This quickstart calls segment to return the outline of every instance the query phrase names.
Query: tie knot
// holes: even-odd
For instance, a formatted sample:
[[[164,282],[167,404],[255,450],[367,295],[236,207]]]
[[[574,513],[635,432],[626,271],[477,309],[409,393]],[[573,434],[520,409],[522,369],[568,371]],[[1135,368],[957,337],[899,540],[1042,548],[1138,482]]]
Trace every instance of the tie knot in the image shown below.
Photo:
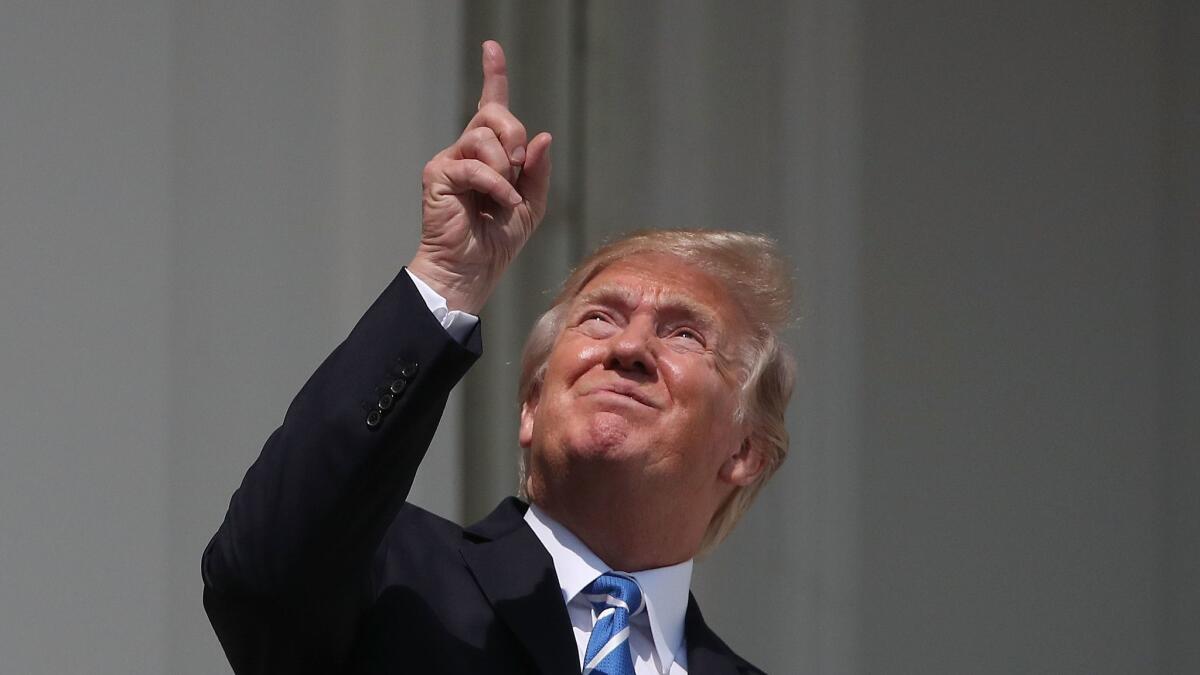
[[[611,608],[627,611],[630,616],[635,615],[644,610],[644,603],[640,587],[635,579],[624,574],[613,572],[606,572],[598,577],[583,590],[586,598],[598,612]]]

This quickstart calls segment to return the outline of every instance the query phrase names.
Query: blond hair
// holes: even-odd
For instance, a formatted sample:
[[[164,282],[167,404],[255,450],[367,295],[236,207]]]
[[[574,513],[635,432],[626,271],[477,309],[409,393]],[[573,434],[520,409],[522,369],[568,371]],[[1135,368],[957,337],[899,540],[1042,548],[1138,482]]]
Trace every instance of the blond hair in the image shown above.
[[[562,329],[568,304],[595,276],[618,260],[637,254],[662,254],[678,257],[720,281],[749,322],[734,359],[741,374],[739,403],[736,421],[747,423],[751,445],[763,457],[764,468],[752,484],[737,488],[714,513],[701,544],[700,553],[707,553],[726,537],[752,503],[759,490],[784,461],[789,446],[784,417],[794,380],[794,362],[779,334],[791,319],[791,280],[771,238],[760,235],[729,231],[680,229],[638,231],[603,246],[583,261],[564,282],[550,308],[535,322],[523,350],[518,395],[521,402],[527,404],[538,391],[544,379],[549,355]],[[524,450],[521,463],[521,493],[527,495],[529,449]]]

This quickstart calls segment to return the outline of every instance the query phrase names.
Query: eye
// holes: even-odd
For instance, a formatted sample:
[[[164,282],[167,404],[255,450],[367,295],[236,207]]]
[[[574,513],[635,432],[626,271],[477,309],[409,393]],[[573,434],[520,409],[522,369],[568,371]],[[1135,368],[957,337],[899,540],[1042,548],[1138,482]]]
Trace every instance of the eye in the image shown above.
[[[688,327],[680,327],[673,330],[670,337],[692,342],[700,345],[704,344],[703,336],[697,331]]]
[[[604,314],[598,311],[592,311],[585,314],[581,323],[594,322],[602,322],[606,323],[610,321]]]
[[[603,338],[611,334],[614,329],[615,323],[611,315],[603,311],[595,309],[591,309],[580,314],[576,324],[577,329],[585,335],[595,338]]]

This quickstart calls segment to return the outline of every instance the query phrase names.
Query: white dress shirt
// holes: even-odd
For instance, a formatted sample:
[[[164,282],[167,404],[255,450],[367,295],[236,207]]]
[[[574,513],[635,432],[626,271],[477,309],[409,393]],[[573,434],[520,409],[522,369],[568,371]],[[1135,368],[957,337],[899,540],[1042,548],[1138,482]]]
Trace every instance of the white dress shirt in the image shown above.
[[[630,573],[638,582],[646,604],[646,611],[630,618],[630,645],[636,675],[686,675],[687,668],[684,626],[693,562],[689,560],[672,566]],[[535,505],[531,505],[525,516],[526,522],[552,558],[575,637],[581,668],[596,617],[592,606],[580,592],[598,576],[613,569],[598,558],[581,540]],[[479,321],[477,316],[457,310],[448,310],[446,299],[406,269],[429,309],[453,338],[461,343]]]
[[[469,313],[458,310],[449,310],[446,299],[434,290],[425,282],[405,268],[405,271],[413,282],[431,312],[449,334],[461,344],[470,333],[471,329],[478,323],[478,317]]]
[[[629,573],[638,582],[646,604],[646,611],[630,618],[630,645],[636,675],[686,675],[687,671],[684,625],[693,562],[689,560],[672,566]],[[600,575],[613,569],[598,558],[581,540],[535,505],[530,505],[524,519],[551,556],[572,624],[581,666],[596,618],[593,606],[581,594],[584,588]]]

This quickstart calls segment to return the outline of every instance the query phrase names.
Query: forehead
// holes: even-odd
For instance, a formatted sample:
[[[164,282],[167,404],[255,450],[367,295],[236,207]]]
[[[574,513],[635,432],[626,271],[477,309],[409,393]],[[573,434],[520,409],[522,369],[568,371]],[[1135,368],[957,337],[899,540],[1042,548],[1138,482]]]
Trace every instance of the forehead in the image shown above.
[[[724,283],[714,276],[688,261],[670,255],[651,253],[634,255],[611,264],[593,277],[580,291],[576,298],[576,302],[586,302],[598,299],[619,300],[635,305],[649,304],[659,308],[675,308],[708,314],[719,321],[728,322],[738,320],[742,312]]]

